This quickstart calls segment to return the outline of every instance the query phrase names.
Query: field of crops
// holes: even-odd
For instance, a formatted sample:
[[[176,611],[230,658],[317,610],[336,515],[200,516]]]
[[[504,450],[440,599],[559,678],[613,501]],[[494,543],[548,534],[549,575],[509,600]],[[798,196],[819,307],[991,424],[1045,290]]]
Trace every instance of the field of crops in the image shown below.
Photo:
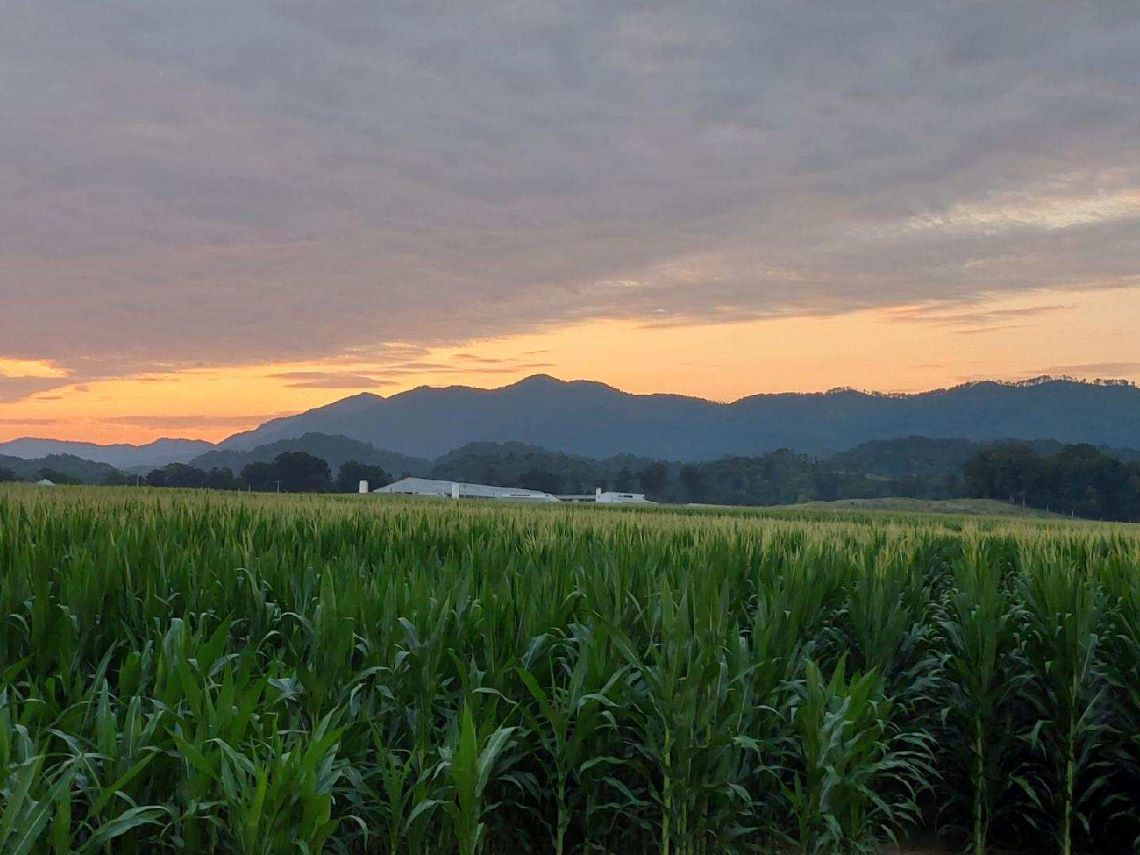
[[[887,841],[934,841],[958,850],[1130,851],[1140,828],[1140,541],[1135,528],[1054,521],[860,514],[645,511],[320,497],[251,496],[126,489],[0,490],[0,852],[152,851],[317,852],[874,852]]]

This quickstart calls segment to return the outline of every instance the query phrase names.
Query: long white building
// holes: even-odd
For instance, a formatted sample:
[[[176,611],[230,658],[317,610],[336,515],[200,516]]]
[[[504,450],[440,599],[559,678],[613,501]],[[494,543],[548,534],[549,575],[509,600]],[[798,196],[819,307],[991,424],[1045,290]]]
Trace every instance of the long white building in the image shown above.
[[[602,491],[596,490],[594,501],[599,504],[655,504],[647,499],[644,494],[639,493],[608,491]]]
[[[606,491],[597,488],[593,494],[555,496],[545,492],[516,487],[505,487],[444,480],[409,477],[372,491],[379,494],[390,494],[459,499],[489,499],[528,502],[587,502],[601,504],[654,504],[641,493]],[[366,482],[362,482],[362,493],[366,488]]]
[[[559,502],[558,498],[551,494],[540,491],[514,487],[502,487],[453,481],[408,477],[372,491],[381,494],[397,494],[459,499],[474,498],[532,502]]]
[[[657,504],[646,498],[645,494],[641,493],[610,491],[604,491],[599,487],[591,494],[566,494],[556,497],[563,501],[577,503],[616,504]]]

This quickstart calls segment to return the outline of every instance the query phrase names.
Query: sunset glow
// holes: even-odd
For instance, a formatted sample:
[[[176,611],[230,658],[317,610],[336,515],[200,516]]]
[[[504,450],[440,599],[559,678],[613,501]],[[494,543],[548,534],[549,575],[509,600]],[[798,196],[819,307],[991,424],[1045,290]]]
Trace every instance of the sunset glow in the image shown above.
[[[167,435],[217,440],[266,420],[362,392],[389,395],[422,385],[503,386],[533,373],[600,381],[635,393],[672,392],[726,401],[757,393],[851,387],[892,392],[944,387],[979,378],[1016,380],[1048,373],[1140,380],[1140,119],[1139,14],[1134,4],[747,4],[731,7],[488,3],[446,11],[426,4],[311,9],[299,4],[23,3],[0,30],[0,115],[0,436],[141,442]]]
[[[1135,318],[1140,318],[1140,292],[1118,289],[997,298],[968,306],[913,305],[819,317],[790,317],[734,323],[654,326],[624,321],[594,321],[528,334],[467,342],[462,346],[432,348],[412,359],[381,364],[348,356],[320,361],[208,367],[68,385],[0,406],[0,440],[29,435],[108,442],[147,442],[165,435],[218,440],[271,418],[313,408],[361,391],[388,396],[420,385],[500,387],[537,372],[565,379],[595,379],[634,393],[671,392],[728,401],[760,392],[821,391],[840,386],[888,392],[912,392],[981,379],[1024,379],[1044,374],[1140,380],[1140,360],[1136,360]],[[6,377],[23,370],[32,376],[67,379],[42,365],[8,366]]]

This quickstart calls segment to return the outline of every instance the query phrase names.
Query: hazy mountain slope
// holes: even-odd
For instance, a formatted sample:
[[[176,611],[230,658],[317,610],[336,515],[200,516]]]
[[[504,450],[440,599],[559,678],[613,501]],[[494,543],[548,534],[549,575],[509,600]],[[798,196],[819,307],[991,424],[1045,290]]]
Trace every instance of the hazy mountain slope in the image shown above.
[[[311,431],[342,434],[414,456],[435,457],[473,441],[522,442],[601,458],[626,451],[647,456],[673,456],[691,434],[716,417],[718,404],[677,396],[633,396],[598,383],[580,381],[567,383],[540,376],[495,391],[452,386],[444,389],[419,388],[386,399],[372,395],[359,395],[301,415],[275,420],[252,432],[231,437],[220,446],[246,448],[265,442]]]
[[[538,472],[555,472],[563,482],[555,492],[591,492],[593,487],[609,481],[625,467],[631,470],[655,462],[649,459],[621,455],[602,460],[553,451],[516,442],[502,443],[474,442],[454,450],[432,461],[428,477],[505,486],[523,485]]]
[[[539,375],[500,389],[482,390],[464,387],[420,388],[386,398],[365,393],[295,416],[273,420],[255,430],[233,436],[221,444],[222,449],[241,450],[311,432],[338,434],[416,457],[433,458],[473,441],[518,442],[600,459],[621,453],[675,460],[709,460],[728,454],[753,455],[783,447],[815,455],[838,452],[871,440],[918,435],[986,441],[1014,436],[1120,447],[1140,447],[1140,389],[1126,385],[1098,385],[1068,380],[1048,380],[1016,385],[987,382],[905,396],[886,396],[846,390],[827,393],[756,395],[728,404],[675,395],[632,395],[592,381],[565,382]]]
[[[1001,442],[1024,442],[1040,455],[1054,454],[1061,450],[1064,444],[1052,439],[1018,440],[1013,438],[981,441],[913,436],[882,440],[872,440],[856,447],[830,456],[826,460],[838,470],[865,473],[870,475],[899,479],[941,477],[952,472],[961,475],[966,462],[985,448]],[[1126,462],[1140,460],[1140,450],[1101,446],[1097,450]]]
[[[0,468],[9,469],[25,480],[39,480],[42,469],[48,469],[89,484],[99,484],[116,472],[115,468],[105,463],[91,461],[67,454],[52,454],[37,458],[30,459],[16,456],[0,455]]]
[[[281,453],[295,451],[305,452],[325,460],[335,475],[343,463],[349,460],[381,466],[395,477],[405,474],[425,474],[430,465],[429,461],[414,458],[395,452],[377,449],[373,445],[346,437],[311,432],[294,439],[282,439],[247,450],[222,449],[210,451],[190,461],[191,465],[207,471],[214,468],[228,468],[237,475],[245,465],[255,462],[270,462]]]
[[[897,439],[869,441],[847,451],[837,453],[828,458],[828,462],[840,471],[861,472],[876,476],[893,478],[938,477],[953,471],[960,475],[966,462],[985,446],[977,441],[957,439],[933,439],[926,437],[907,437]]]
[[[114,444],[108,445],[27,437],[0,443],[0,454],[27,459],[41,458],[51,454],[66,454],[96,462],[108,464],[120,469],[154,468],[174,462],[185,463],[214,447],[211,443],[200,440],[176,439],[160,439],[146,445]]]

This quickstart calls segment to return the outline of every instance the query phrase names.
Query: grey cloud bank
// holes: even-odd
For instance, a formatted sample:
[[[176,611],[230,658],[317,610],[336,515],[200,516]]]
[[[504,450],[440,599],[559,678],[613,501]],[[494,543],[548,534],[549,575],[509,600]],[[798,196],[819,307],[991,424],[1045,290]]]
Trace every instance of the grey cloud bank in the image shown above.
[[[970,299],[999,290],[1140,285],[1140,8],[1135,3],[765,2],[746,4],[469,4],[445,12],[434,4],[7,1],[0,37],[0,357],[52,360],[80,379],[190,366],[323,358],[396,341],[426,347],[602,316],[682,323]],[[59,385],[37,379],[0,384],[0,400]],[[331,375],[292,378],[309,385],[336,385]]]

